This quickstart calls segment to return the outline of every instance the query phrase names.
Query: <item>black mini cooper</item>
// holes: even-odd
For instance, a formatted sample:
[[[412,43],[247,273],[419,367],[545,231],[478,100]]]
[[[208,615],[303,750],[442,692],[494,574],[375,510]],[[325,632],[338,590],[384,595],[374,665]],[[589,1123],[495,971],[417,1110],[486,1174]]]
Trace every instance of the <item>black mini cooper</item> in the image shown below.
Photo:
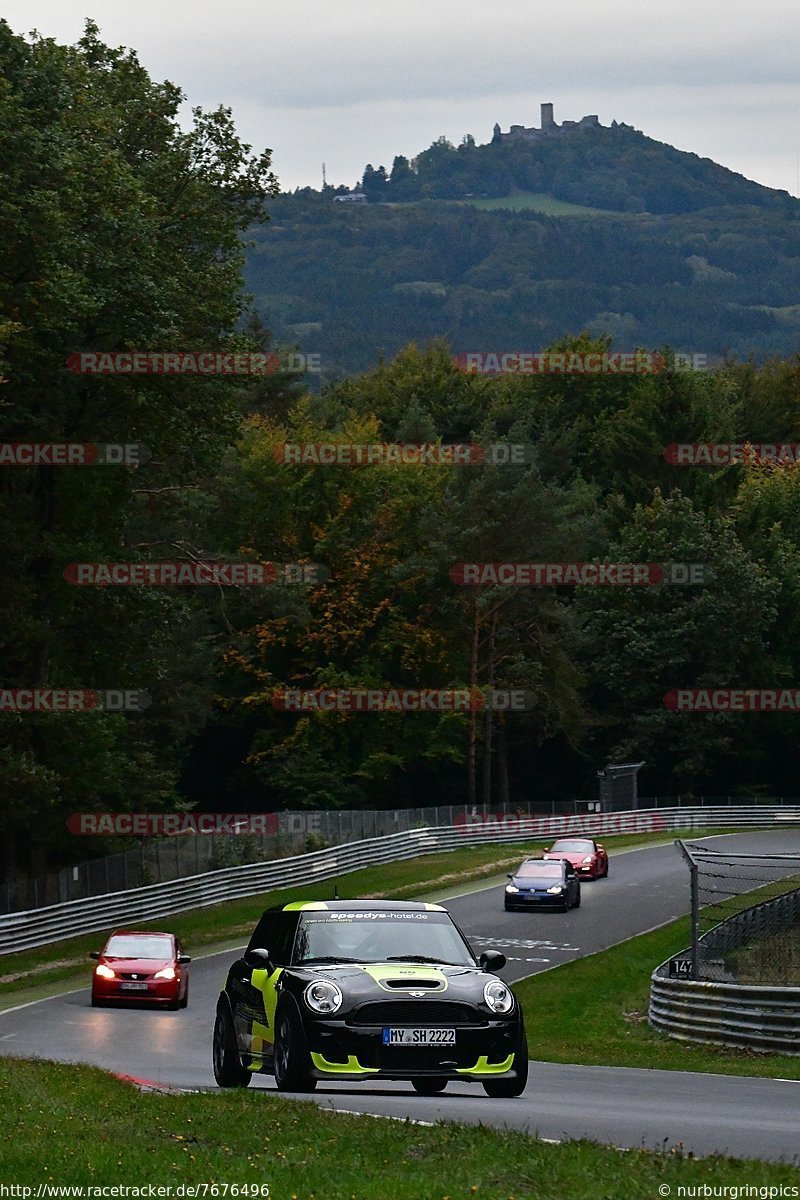
[[[213,1067],[220,1087],[245,1087],[257,1071],[273,1075],[280,1091],[312,1091],[320,1080],[347,1081],[386,1079],[410,1081],[417,1092],[431,1095],[442,1091],[450,1080],[481,1083],[489,1097],[515,1097],[525,1089],[528,1071],[527,1045],[520,1003],[495,973],[506,963],[503,954],[488,950],[477,960],[460,931],[444,908],[424,903],[356,900],[294,903],[265,911],[242,957],[231,966],[217,1006],[213,1038]]]

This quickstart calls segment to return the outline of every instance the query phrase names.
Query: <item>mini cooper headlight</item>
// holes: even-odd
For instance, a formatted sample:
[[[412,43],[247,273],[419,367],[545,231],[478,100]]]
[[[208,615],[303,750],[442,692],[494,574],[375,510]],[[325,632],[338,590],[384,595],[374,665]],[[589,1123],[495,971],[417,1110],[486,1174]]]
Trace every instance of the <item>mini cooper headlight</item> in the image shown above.
[[[342,992],[336,984],[329,980],[320,980],[308,984],[304,992],[304,998],[307,1006],[314,1012],[320,1014],[330,1014],[336,1012],[341,1006],[343,1001]]]
[[[548,888],[547,889],[548,894],[558,894],[562,893],[564,889],[563,885],[556,885]]]
[[[484,998],[487,1005],[493,1012],[503,1014],[510,1012],[514,1003],[513,995],[507,986],[498,978],[487,982],[484,989]]]
[[[519,888],[512,884],[508,884],[505,889],[507,893],[519,893]]]
[[[591,855],[584,857],[583,862],[585,864],[591,864],[593,861],[593,857],[594,856]]]

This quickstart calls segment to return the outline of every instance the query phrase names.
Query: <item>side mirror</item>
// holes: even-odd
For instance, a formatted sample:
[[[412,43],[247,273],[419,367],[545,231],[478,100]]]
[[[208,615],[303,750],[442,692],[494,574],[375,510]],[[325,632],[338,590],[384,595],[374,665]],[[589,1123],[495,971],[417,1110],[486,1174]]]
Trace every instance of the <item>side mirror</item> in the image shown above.
[[[508,879],[512,879],[514,878],[513,874],[509,873],[508,872],[507,877]]]
[[[90,951],[89,954],[89,958],[95,960],[99,960],[100,956],[100,951]]]
[[[180,954],[177,960],[180,965],[188,965],[191,961],[191,956],[184,954]]]
[[[597,843],[596,847],[598,851],[603,852],[604,852],[604,848],[602,845],[598,844]]]
[[[480,966],[486,971],[491,973],[495,973],[502,969],[506,964],[506,956],[501,952],[493,950],[485,951],[480,955],[479,962]]]
[[[247,961],[256,967],[271,969],[272,963],[268,949],[257,947],[249,951],[246,956]]]

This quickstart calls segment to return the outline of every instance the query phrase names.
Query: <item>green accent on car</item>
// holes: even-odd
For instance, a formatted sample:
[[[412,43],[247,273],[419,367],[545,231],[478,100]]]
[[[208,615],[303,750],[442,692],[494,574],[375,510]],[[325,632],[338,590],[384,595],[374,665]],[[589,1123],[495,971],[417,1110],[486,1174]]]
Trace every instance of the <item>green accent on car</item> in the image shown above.
[[[277,984],[284,968],[278,967],[270,973],[265,967],[252,970],[251,980],[253,987],[262,992],[266,1021],[266,1027],[254,1022],[252,1032],[253,1036],[261,1036],[265,1042],[271,1045],[274,1041],[274,1022],[277,1003]]]
[[[436,980],[438,987],[425,989],[432,994],[438,994],[448,989],[448,979],[445,973],[437,967],[419,964],[398,962],[389,964],[375,963],[359,964],[364,971],[384,990],[396,995],[403,995],[403,989],[385,987],[385,980],[402,978],[408,981],[409,991],[419,985],[414,982],[421,979]]]
[[[295,901],[285,905],[282,910],[287,912],[294,911],[328,911],[328,905],[323,902]]]
[[[346,1063],[337,1063],[328,1061],[322,1054],[312,1051],[310,1057],[315,1068],[321,1071],[340,1074],[348,1074],[352,1075],[378,1073],[379,1068],[371,1068],[362,1066],[355,1055],[349,1055]]]
[[[513,1052],[502,1063],[490,1064],[486,1055],[480,1055],[474,1067],[464,1068],[456,1068],[457,1073],[473,1075],[480,1075],[501,1074],[507,1072],[512,1068],[515,1056]]]

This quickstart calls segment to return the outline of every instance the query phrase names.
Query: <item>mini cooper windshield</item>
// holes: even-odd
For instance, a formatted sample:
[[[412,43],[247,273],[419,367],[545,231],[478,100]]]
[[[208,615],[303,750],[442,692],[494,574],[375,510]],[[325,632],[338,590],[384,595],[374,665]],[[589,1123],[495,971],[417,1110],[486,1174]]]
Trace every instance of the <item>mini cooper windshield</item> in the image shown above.
[[[360,963],[398,961],[433,963],[470,967],[476,966],[474,958],[460,933],[446,912],[351,911],[347,912],[308,912],[303,914],[298,929],[293,958],[295,965],[350,961]]]

